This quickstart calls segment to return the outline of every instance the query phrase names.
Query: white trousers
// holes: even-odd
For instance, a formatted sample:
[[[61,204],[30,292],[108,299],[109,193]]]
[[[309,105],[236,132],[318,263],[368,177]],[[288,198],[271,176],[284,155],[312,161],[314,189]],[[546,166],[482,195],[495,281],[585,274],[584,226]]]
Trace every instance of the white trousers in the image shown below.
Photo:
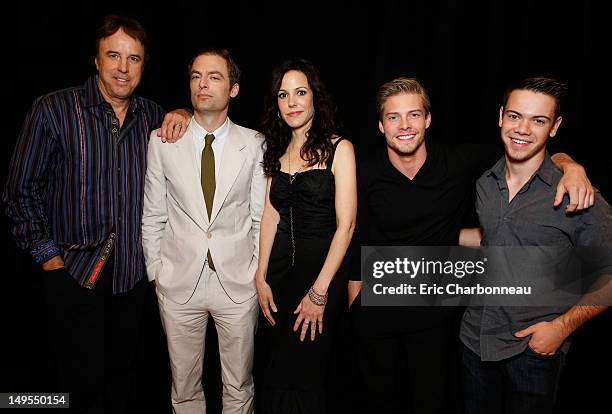
[[[206,265],[193,295],[186,304],[177,304],[164,297],[161,293],[157,293],[162,323],[166,332],[172,375],[172,386],[171,397],[173,412],[179,414],[206,414],[206,409],[202,381],[203,358],[205,350],[205,337],[209,314],[213,319],[217,330],[223,387],[223,414],[249,414],[253,412],[253,402],[254,388],[252,376],[255,331],[258,311],[257,295],[242,304],[235,304],[224,291],[215,272]]]

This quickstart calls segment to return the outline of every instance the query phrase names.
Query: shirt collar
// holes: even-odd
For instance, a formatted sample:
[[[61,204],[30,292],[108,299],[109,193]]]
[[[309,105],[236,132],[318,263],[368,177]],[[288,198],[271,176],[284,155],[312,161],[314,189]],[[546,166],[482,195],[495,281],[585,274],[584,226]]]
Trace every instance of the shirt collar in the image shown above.
[[[200,141],[203,141],[206,135],[212,133],[215,137],[215,141],[219,142],[225,139],[228,133],[229,129],[229,118],[227,117],[222,125],[212,132],[208,131],[197,122],[193,116],[192,116],[190,124],[190,128],[195,132],[194,136]]]
[[[100,106],[108,109],[112,109],[111,105],[105,100],[100,90],[99,83],[99,75],[92,75],[86,82],[84,86],[84,101],[86,107]],[[133,113],[138,109],[140,109],[140,101],[137,96],[132,96],[129,104],[128,111]]]
[[[535,175],[542,181],[550,187],[551,185],[552,187],[554,171],[559,168],[554,164],[548,152],[546,152],[545,157],[539,169],[537,170]]]
[[[557,168],[551,158],[549,153],[546,151],[543,162],[529,181],[530,184],[536,177],[550,187],[552,185],[554,172]],[[485,173],[486,176],[492,176],[499,182],[505,183],[505,156],[502,156],[494,166]]]
[[[495,165],[488,170],[487,170],[485,174],[487,177],[491,176],[499,181],[499,180],[504,178],[505,176],[505,156],[503,156],[494,164]]]

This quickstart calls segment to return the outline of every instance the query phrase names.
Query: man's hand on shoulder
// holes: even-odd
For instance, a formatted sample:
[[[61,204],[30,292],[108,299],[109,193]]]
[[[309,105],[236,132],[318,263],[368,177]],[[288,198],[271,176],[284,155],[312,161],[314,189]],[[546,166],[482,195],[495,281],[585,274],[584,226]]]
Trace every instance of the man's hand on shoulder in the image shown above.
[[[563,175],[560,180],[558,185],[554,202],[554,207],[558,207],[562,203],[564,194],[568,194],[569,198],[569,203],[566,207],[567,214],[586,209],[594,205],[595,199],[595,191],[590,181],[587,176],[584,168],[573,160],[567,154],[561,153],[556,153],[551,157],[554,163],[563,170]]]
[[[560,205],[566,192],[569,196],[569,203],[566,208],[566,213],[571,213],[589,208],[594,204],[595,196],[595,191],[583,168],[578,165],[566,168],[563,176],[558,185],[554,205],[556,207]]]
[[[186,131],[192,115],[190,111],[186,109],[176,109],[166,114],[161,126],[157,132],[158,137],[160,137],[162,142],[168,142],[173,143],[182,138]]]

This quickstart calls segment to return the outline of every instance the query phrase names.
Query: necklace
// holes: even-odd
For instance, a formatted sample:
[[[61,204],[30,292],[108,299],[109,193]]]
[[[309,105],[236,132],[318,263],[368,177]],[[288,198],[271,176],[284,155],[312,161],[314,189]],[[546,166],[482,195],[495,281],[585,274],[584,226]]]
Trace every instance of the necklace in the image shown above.
[[[287,152],[288,158],[288,164],[289,180],[290,184],[292,184],[297,176],[298,173],[303,169],[303,165],[298,168],[292,175],[291,170],[291,151],[288,147],[288,154]]]
[[[290,234],[292,254],[291,259],[291,266],[293,267],[295,264],[295,255],[296,249],[294,233],[294,224],[293,209],[293,205],[289,205],[290,223]],[[297,175],[303,168],[303,162],[301,167],[296,170],[292,175],[291,170],[291,150],[288,146],[287,156],[288,154],[288,166],[289,184],[292,185]],[[301,154],[300,157],[301,160]]]

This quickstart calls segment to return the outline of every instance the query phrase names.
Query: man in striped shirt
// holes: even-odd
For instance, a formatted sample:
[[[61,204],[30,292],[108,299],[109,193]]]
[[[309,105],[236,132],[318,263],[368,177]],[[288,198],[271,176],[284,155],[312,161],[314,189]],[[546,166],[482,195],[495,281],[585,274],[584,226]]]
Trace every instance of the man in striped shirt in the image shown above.
[[[139,22],[126,17],[108,16],[97,33],[96,73],[84,85],[51,93],[36,99],[24,122],[13,156],[3,198],[16,242],[20,247],[29,251],[35,262],[42,267],[50,321],[60,380],[58,390],[70,393],[70,406],[81,412],[123,412],[130,389],[128,372],[135,353],[147,284],[145,273],[140,229],[148,138],[152,130],[161,126],[164,112],[156,103],[132,94],[140,82],[146,56],[146,34]]]

